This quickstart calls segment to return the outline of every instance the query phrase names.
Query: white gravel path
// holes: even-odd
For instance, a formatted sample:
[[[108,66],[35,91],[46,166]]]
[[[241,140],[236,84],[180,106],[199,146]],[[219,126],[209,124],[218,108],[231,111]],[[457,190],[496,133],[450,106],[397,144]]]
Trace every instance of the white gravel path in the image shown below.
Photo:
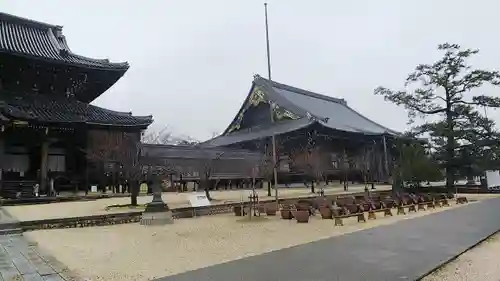
[[[441,211],[459,207],[453,203],[451,207],[385,218],[380,213],[377,220],[358,224],[354,218],[346,219],[344,227],[335,227],[332,220],[323,220],[319,217],[315,217],[307,224],[298,224],[294,221],[287,221],[276,218],[270,218],[264,221],[242,222],[232,215],[224,215],[176,220],[174,224],[166,226],[146,227],[136,224],[130,224],[101,227],[36,231],[24,233],[26,237],[38,243],[39,247],[56,257],[73,271],[92,280],[137,280],[142,281],[170,275],[229,261],[327,238],[381,225],[386,225],[406,219],[410,219]]]
[[[422,280],[423,281],[500,281],[500,234],[496,234],[496,235],[460,256],[454,261],[444,266]]]

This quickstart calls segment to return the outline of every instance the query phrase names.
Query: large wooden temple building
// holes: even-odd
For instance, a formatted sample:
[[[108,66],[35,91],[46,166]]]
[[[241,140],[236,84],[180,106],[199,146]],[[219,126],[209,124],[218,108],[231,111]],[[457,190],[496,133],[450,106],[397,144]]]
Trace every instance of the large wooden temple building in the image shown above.
[[[208,147],[229,147],[259,150],[269,155],[272,136],[275,136],[276,144],[277,165],[280,181],[295,181],[306,173],[317,173],[321,170],[322,177],[330,179],[382,182],[389,182],[392,162],[390,144],[400,134],[369,119],[348,106],[346,100],[331,97],[268,80],[256,74],[248,95],[237,114],[222,134],[202,144]]]
[[[39,183],[41,193],[47,190],[48,178],[60,179],[60,189],[68,188],[72,189],[79,185],[86,186],[94,174],[102,172],[93,170],[88,155],[94,145],[104,139],[110,139],[109,135],[120,136],[126,134],[138,143],[142,131],[152,123],[152,116],[134,116],[129,112],[117,112],[89,104],[117,82],[129,68],[128,63],[113,63],[106,59],[95,59],[75,54],[70,48],[60,26],[29,20],[0,12],[0,187],[3,193],[13,189],[22,190],[29,189],[34,183]]]

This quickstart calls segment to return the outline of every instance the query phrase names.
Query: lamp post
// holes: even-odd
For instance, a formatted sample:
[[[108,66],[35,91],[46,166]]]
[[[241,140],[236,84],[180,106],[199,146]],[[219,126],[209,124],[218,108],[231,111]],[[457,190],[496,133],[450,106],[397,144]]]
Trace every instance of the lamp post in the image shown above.
[[[153,197],[151,202],[146,205],[146,208],[142,215],[140,223],[143,225],[161,225],[166,224],[173,223],[172,213],[166,203],[162,199],[160,170],[157,167],[153,172],[151,165],[148,169],[148,180],[151,180],[152,184]]]

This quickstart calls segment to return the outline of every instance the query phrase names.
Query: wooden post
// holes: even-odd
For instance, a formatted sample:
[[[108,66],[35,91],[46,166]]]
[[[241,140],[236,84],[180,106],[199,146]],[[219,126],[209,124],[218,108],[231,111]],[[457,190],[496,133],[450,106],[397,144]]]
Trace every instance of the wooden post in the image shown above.
[[[42,192],[46,192],[47,190],[47,181],[48,161],[48,154],[49,142],[46,140],[42,140],[41,149],[41,154],[40,175],[40,191]]]
[[[389,172],[388,155],[387,147],[386,138],[384,134],[382,141],[383,139],[383,144],[384,158],[384,162],[385,176],[387,181],[389,181]]]
[[[0,140],[0,194],[2,194],[2,179],[3,169],[4,163],[3,165],[4,153],[4,142],[1,138]]]

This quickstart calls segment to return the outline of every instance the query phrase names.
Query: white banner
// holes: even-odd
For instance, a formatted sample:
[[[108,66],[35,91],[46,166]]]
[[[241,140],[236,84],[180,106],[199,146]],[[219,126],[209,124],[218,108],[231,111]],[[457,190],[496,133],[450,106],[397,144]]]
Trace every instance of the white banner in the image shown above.
[[[485,172],[487,184],[488,189],[492,189],[496,187],[500,187],[500,172],[497,170],[493,171],[487,171]]]

